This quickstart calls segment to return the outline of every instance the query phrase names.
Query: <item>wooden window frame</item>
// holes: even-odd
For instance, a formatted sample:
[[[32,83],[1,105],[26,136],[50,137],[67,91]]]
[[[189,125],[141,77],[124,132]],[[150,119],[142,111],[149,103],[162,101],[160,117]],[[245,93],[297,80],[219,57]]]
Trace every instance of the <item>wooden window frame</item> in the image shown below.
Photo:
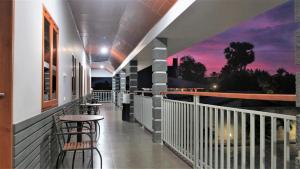
[[[45,7],[43,7],[43,11],[42,34],[42,109],[43,111],[49,109],[53,108],[58,106],[58,100],[59,88],[58,90],[59,84],[59,37],[59,30],[55,22],[52,18],[50,14]],[[50,100],[44,101],[44,58],[45,60],[44,53],[44,22],[46,18],[50,25]],[[53,64],[53,38],[54,30],[56,33],[56,47],[57,51],[56,56],[56,98],[53,99],[52,96],[53,75],[52,77],[53,70],[52,68]]]

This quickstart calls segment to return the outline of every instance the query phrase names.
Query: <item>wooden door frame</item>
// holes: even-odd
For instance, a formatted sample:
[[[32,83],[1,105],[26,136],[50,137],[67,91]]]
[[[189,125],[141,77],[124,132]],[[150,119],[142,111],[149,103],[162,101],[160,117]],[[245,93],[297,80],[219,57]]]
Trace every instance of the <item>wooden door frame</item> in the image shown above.
[[[14,15],[14,0],[6,0],[4,1],[0,1],[0,52],[0,92],[4,92],[5,96],[0,98],[0,151],[1,149],[0,158],[0,168],[13,168],[13,150],[12,152],[13,144],[13,115],[12,117],[13,109],[13,51]]]

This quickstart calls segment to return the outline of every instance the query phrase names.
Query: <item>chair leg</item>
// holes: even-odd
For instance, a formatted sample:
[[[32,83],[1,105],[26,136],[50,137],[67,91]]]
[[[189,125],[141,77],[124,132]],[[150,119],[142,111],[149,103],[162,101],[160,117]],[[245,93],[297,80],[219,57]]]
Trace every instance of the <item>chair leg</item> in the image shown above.
[[[74,169],[75,158],[76,154],[76,150],[75,149],[73,156],[72,165],[72,169]]]
[[[98,153],[100,157],[101,167],[101,169],[102,169],[102,156],[98,148],[96,148],[96,150]]]
[[[57,158],[56,165],[56,167],[54,168],[58,169],[59,165],[59,161],[61,154],[60,152]]]
[[[62,164],[65,158],[66,152],[63,152],[62,157],[62,158],[61,162],[62,160]]]
[[[84,164],[85,159],[84,154],[84,150],[81,152],[83,153],[82,160],[83,166]]]

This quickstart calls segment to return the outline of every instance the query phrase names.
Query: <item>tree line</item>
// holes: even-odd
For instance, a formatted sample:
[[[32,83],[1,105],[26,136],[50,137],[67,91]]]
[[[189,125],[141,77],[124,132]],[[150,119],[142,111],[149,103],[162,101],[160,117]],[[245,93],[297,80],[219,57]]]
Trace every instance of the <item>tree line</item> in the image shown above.
[[[270,74],[268,71],[260,69],[247,69],[247,66],[255,61],[254,45],[248,42],[231,42],[228,47],[224,48],[224,55],[227,61],[227,62],[223,67],[220,72],[215,72],[211,73],[209,77],[206,76],[207,69],[205,65],[201,62],[197,62],[192,56],[185,56],[180,59],[179,71],[179,75],[182,79],[206,84],[210,86],[219,86],[210,90],[221,91],[253,92],[267,93],[270,94],[276,93],[285,94],[295,94],[295,75],[287,71],[283,68],[278,68],[274,75]]]

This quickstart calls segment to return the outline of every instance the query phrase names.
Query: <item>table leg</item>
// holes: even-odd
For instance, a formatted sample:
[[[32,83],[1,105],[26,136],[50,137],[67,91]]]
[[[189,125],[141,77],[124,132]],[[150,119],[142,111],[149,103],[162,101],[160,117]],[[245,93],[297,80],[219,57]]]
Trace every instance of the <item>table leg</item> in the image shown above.
[[[80,132],[81,132],[83,127],[83,123],[81,122],[77,122],[77,131]],[[81,134],[77,134],[77,142],[81,142],[82,140],[82,135]]]

